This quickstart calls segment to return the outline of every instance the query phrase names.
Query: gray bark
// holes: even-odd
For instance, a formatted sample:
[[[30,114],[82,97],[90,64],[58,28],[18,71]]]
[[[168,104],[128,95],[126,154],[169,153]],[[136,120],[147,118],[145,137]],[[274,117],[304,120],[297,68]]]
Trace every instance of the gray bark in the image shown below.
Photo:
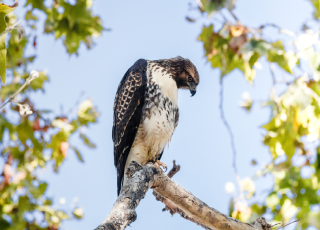
[[[244,223],[233,218],[229,217],[210,207],[172,180],[156,165],[149,163],[143,166],[136,162],[132,162],[129,166],[128,173],[127,171],[128,178],[127,182],[122,189],[120,194],[112,209],[106,219],[95,230],[123,230],[131,223],[136,220],[136,212],[135,210],[139,203],[144,197],[149,188],[153,189],[156,199],[164,203],[167,207],[163,210],[169,210],[171,214],[178,213],[183,217],[201,226],[206,229],[213,230],[271,230],[271,226],[267,224],[264,218],[258,218],[253,224]],[[172,177],[180,168],[180,166],[176,166],[168,173]]]

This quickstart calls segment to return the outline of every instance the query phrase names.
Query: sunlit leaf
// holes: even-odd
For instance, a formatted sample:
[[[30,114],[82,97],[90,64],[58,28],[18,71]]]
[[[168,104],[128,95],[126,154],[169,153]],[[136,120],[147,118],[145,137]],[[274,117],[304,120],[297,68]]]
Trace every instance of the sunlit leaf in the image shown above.
[[[91,148],[95,148],[96,147],[95,144],[94,144],[88,139],[89,138],[84,135],[84,134],[80,134],[81,139],[82,139],[87,146]]]
[[[73,211],[73,215],[78,219],[79,219],[83,218],[84,212],[82,208],[77,208]]]
[[[0,78],[1,78],[3,83],[5,83],[6,75],[6,55],[7,53],[5,44],[6,32],[5,33],[7,26],[6,15],[14,10],[16,6],[9,6],[4,4],[0,4]]]
[[[81,162],[84,162],[83,158],[78,149],[73,146],[70,145],[70,149],[71,147],[75,152],[78,158]]]
[[[233,9],[235,4],[236,0],[221,0],[217,1],[207,0],[201,0],[197,2],[199,2],[199,6],[201,10],[201,11],[206,12],[210,13],[208,14],[210,15],[222,9],[222,8]]]
[[[315,18],[319,18],[320,16],[320,4],[319,0],[310,0],[312,3],[314,7],[314,12],[313,14]]]

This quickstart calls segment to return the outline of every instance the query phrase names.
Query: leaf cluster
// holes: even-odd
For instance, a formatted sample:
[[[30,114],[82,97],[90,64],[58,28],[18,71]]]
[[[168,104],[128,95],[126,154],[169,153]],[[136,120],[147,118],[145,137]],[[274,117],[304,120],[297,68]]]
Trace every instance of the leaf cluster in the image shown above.
[[[39,76],[26,87],[22,89],[21,94],[15,97],[10,105],[5,106],[0,113],[0,158],[5,164],[0,169],[0,230],[23,229],[38,230],[42,229],[53,230],[59,229],[63,220],[75,218],[79,219],[83,217],[83,209],[76,205],[70,210],[63,210],[53,206],[52,199],[45,194],[49,183],[39,179],[40,170],[48,168],[53,165],[53,170],[57,172],[69,154],[73,152],[82,163],[84,158],[80,151],[69,139],[73,136],[78,136],[83,143],[90,148],[96,147],[85,134],[84,128],[97,121],[98,114],[91,100],[87,99],[78,105],[77,113],[73,114],[72,118],[65,115],[57,115],[49,110],[36,107],[30,96],[33,92],[40,91],[44,92],[44,84],[50,81],[46,71],[39,71]],[[54,34],[56,39],[62,39],[68,54],[77,53],[80,43],[85,43],[89,49],[92,44],[92,36],[99,36],[103,29],[100,18],[92,15],[90,8],[92,1],[79,0],[73,5],[65,1],[53,1],[51,6],[45,5],[43,1],[33,0],[28,0],[25,7],[26,11],[25,18],[22,24],[26,28],[18,27],[17,18],[13,12],[17,6],[11,7],[0,3],[0,31],[0,74],[2,81],[6,81],[6,85],[1,86],[0,99],[3,102],[7,100],[25,83],[29,76],[29,65],[36,60],[36,49],[31,49],[35,52],[30,55],[25,53],[27,48],[36,48],[37,44],[34,34],[39,18],[35,15],[40,11],[46,15],[43,31],[47,33]],[[19,112],[24,105],[31,109],[32,115],[21,117]],[[25,28],[28,34],[21,33]]]
[[[258,28],[250,28],[242,24],[234,17],[235,21],[231,22],[224,17],[224,22],[220,25],[218,30],[214,29],[218,23],[212,23],[203,27],[199,39],[203,44],[206,58],[213,68],[219,68],[222,78],[237,68],[242,73],[247,81],[253,84],[256,76],[256,69],[261,69],[260,58],[264,56],[270,66],[273,87],[270,92],[270,100],[262,105],[269,107],[271,111],[270,120],[262,127],[265,131],[263,139],[263,144],[269,147],[272,161],[258,170],[254,178],[238,178],[239,192],[230,202],[230,215],[243,221],[250,221],[264,214],[271,214],[271,220],[279,222],[287,222],[293,218],[302,219],[298,224],[298,229],[306,229],[309,225],[320,229],[320,196],[319,192],[320,184],[320,63],[318,31],[314,31],[305,26],[300,32],[296,34],[281,28],[273,24],[262,25]],[[254,185],[254,180],[266,175],[271,175],[274,182],[265,199],[255,193],[259,190]],[[212,19],[222,14],[221,9],[228,9],[233,16],[231,9],[222,4],[217,7],[218,1],[201,1],[200,8],[201,12],[209,12]],[[271,41],[264,37],[263,29],[270,26],[276,28],[279,33],[290,35],[283,40]],[[245,100],[239,105],[250,111],[254,100],[247,93],[243,96]],[[310,1],[314,7],[314,18],[319,19],[319,1]],[[279,71],[293,81],[280,82],[276,76]],[[276,86],[282,83],[286,84],[284,92],[278,95],[276,91]],[[273,68],[276,64],[277,71]],[[257,165],[256,160],[253,165]]]

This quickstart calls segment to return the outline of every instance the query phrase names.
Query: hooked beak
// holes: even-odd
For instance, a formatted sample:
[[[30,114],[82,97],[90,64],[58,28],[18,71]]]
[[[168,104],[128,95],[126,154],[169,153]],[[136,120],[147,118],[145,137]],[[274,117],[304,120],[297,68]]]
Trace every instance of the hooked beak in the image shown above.
[[[189,84],[188,82],[190,93],[191,93],[191,97],[195,95],[196,93],[196,84],[194,82],[190,82]]]

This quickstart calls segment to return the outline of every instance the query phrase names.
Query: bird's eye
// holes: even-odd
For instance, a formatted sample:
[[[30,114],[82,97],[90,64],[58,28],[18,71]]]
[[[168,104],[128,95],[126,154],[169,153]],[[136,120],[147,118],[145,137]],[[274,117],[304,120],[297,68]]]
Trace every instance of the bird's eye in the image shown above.
[[[193,80],[193,79],[190,75],[188,78],[188,82],[194,81]]]

